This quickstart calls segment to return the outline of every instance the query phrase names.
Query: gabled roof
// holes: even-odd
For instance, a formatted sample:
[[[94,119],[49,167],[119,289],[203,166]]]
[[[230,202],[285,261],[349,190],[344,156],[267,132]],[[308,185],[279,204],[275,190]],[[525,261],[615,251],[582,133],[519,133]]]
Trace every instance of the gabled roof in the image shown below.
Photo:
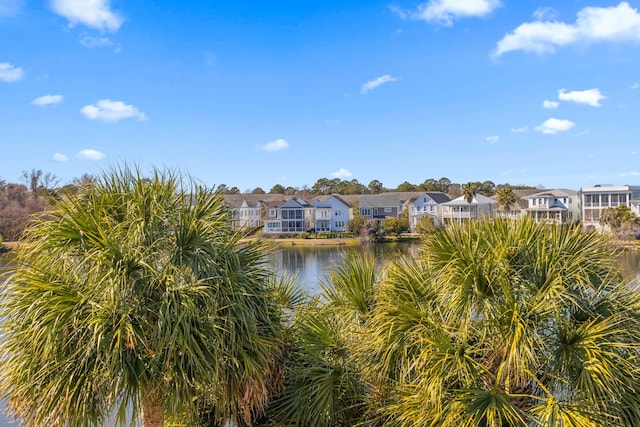
[[[566,189],[553,189],[551,190],[546,190],[527,196],[530,198],[541,198],[562,197],[566,197],[577,196],[578,192],[574,190]]]
[[[489,205],[493,204],[494,205],[498,203],[495,200],[491,198],[478,193],[479,194],[475,194],[471,203],[473,205]],[[443,203],[444,206],[468,206],[469,204],[463,195],[457,198],[448,202]]]
[[[342,196],[334,195],[330,195],[322,198],[316,199],[312,202],[313,205],[321,208],[330,207],[327,202],[332,198],[349,208],[352,206],[340,197]]]
[[[452,200],[451,199],[447,194],[440,192],[426,192],[427,195],[435,202],[439,204],[444,203],[445,203]]]
[[[283,204],[282,203],[281,208],[306,208],[311,206],[308,202],[300,198],[296,197],[292,197]]]

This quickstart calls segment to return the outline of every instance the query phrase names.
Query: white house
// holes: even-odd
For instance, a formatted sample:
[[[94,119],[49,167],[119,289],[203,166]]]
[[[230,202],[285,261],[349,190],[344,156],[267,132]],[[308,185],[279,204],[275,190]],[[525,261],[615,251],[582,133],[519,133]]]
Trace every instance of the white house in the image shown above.
[[[581,189],[582,213],[582,224],[585,226],[593,226],[600,229],[600,217],[601,213],[604,209],[617,207],[623,205],[629,207],[636,216],[640,217],[640,186],[632,186],[628,185],[618,186],[604,186],[599,186],[589,187]]]
[[[579,222],[581,213],[580,204],[580,197],[577,191],[566,189],[556,189],[554,190],[547,190],[533,194],[528,197],[529,202],[529,206],[527,210],[530,216],[537,222],[543,221],[561,224]]]
[[[494,199],[480,194],[475,194],[470,204],[463,196],[447,202],[440,204],[442,211],[441,216],[443,223],[452,222],[456,222],[461,223],[470,219],[480,219],[492,216],[498,205]]]
[[[410,230],[413,232],[423,217],[428,217],[433,219],[435,226],[441,226],[440,204],[448,202],[451,200],[445,193],[437,192],[426,192],[418,196],[410,198],[406,203],[408,214]]]
[[[351,206],[343,199],[336,195],[332,195],[319,199],[315,199],[312,203],[315,209],[315,224],[314,228],[316,232],[341,232],[348,231],[348,224],[353,215]]]

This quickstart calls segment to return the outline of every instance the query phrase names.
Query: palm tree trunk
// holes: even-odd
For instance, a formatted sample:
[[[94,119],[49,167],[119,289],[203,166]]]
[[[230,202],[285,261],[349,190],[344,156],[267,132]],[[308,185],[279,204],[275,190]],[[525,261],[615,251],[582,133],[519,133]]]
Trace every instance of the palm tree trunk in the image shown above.
[[[164,427],[164,395],[158,390],[154,390],[144,395],[142,404],[143,418],[143,427]]]

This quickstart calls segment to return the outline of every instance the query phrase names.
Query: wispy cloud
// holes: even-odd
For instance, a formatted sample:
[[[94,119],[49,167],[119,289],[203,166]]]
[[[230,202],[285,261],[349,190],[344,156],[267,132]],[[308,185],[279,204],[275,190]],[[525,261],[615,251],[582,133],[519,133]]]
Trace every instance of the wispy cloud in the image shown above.
[[[513,128],[512,127],[511,132],[514,133],[524,133],[528,131],[528,126],[523,126],[525,127]]]
[[[493,144],[499,142],[500,138],[498,135],[492,135],[494,136],[489,136],[485,138],[485,141]]]
[[[110,4],[110,0],[52,0],[51,7],[55,13],[64,17],[68,20],[70,26],[82,25],[102,31],[117,31],[125,20],[117,13],[111,10]]]
[[[121,44],[113,42],[110,38],[102,36],[98,37],[93,36],[83,33],[80,38],[80,44],[85,47],[90,48],[94,48],[113,47],[114,52],[119,53],[122,49]]]
[[[361,90],[361,94],[365,94],[374,89],[386,83],[391,82],[398,80],[398,78],[387,75],[383,75],[373,80],[369,81],[362,86]]]
[[[445,26],[451,26],[454,20],[463,18],[476,17],[480,17],[488,15],[502,4],[499,0],[430,0],[419,5],[416,10],[406,11],[394,5],[390,9],[404,19],[423,20],[429,22],[435,22]]]
[[[565,101],[569,101],[589,105],[595,107],[601,106],[600,101],[606,98],[597,88],[587,90],[566,92],[565,88],[558,91],[558,99]]]
[[[18,81],[22,79],[24,75],[22,68],[14,66],[12,64],[5,62],[0,63],[0,81],[8,82],[9,83]]]
[[[69,160],[67,156],[63,154],[59,153],[55,153],[53,156],[53,160],[60,163],[66,162]]]
[[[551,20],[555,20],[556,16],[557,16],[557,12],[554,8],[550,7],[543,7],[536,9],[533,14],[533,17],[538,21]]]
[[[281,138],[271,141],[260,147],[263,150],[269,152],[280,151],[285,149],[289,147],[289,143],[285,140]]]
[[[129,118],[135,118],[142,122],[147,119],[146,115],[138,110],[137,108],[131,105],[128,105],[121,101],[113,101],[108,99],[104,99],[99,101],[94,105],[86,105],[79,111],[87,118],[93,120],[99,120],[107,122],[115,122]]]
[[[102,152],[92,149],[83,149],[76,154],[76,158],[82,160],[90,160],[95,161],[100,160],[105,157],[106,157],[106,154]]]
[[[575,123],[568,120],[563,119],[549,118],[544,122],[540,125],[535,128],[535,130],[544,134],[556,134],[560,132],[564,132],[569,130],[575,126]]]
[[[555,109],[559,107],[559,103],[555,101],[545,100],[543,103],[543,107],[547,109]]]
[[[24,0],[0,0],[0,17],[7,17],[15,15],[21,10],[24,4]]]
[[[640,87],[640,83],[636,82],[632,85],[631,85],[630,89],[635,90],[639,89]]]
[[[50,105],[57,104],[63,101],[63,96],[61,95],[52,95],[48,94],[48,95],[41,96],[35,99],[31,102],[32,105],[39,106],[45,106]]]
[[[601,42],[640,42],[640,14],[626,2],[622,2],[618,5],[610,7],[585,7],[578,12],[576,22],[571,24],[555,21],[542,21],[523,23],[512,32],[507,34],[498,43],[492,55],[499,56],[505,53],[518,50],[540,54],[555,52],[557,48],[576,44],[591,44]]]
[[[330,176],[334,178],[338,178],[343,179],[352,176],[352,173],[346,169],[344,168],[340,168],[339,170],[330,174]]]

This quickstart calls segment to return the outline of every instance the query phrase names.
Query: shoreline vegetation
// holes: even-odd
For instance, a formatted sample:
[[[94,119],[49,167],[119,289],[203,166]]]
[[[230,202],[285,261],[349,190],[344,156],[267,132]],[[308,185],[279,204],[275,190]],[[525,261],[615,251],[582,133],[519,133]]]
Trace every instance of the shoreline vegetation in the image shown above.
[[[403,243],[424,241],[427,237],[414,234],[410,234],[399,237],[387,236],[384,241],[377,241],[351,237],[349,238],[271,238],[261,237],[261,239],[268,244],[278,247],[292,247],[297,246],[310,247],[333,246],[356,246],[371,243],[389,243],[394,242],[399,243]],[[614,238],[611,239],[612,244],[621,249],[636,251],[640,250],[640,241],[634,240],[625,240]],[[15,252],[18,247],[21,243],[20,241],[5,241],[0,244],[0,254],[11,252]],[[251,241],[260,239],[256,237],[250,237],[242,240],[247,241]]]

